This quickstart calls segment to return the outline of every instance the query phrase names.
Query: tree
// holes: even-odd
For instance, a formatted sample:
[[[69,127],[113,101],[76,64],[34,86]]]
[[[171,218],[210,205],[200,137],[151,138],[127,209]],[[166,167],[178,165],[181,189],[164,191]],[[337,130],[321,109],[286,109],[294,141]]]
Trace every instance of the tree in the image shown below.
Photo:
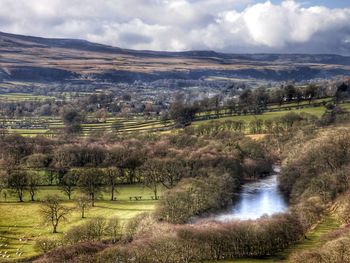
[[[119,240],[118,239],[122,232],[120,224],[120,220],[117,216],[113,216],[115,217],[112,217],[108,220],[106,230],[108,234],[109,234],[112,239],[112,242],[115,243]]]
[[[188,172],[185,167],[185,163],[180,160],[166,159],[165,159],[160,162],[161,175],[161,181],[162,185],[168,189],[173,188],[178,181],[185,176]]]
[[[38,189],[38,185],[40,184],[40,178],[38,174],[34,171],[35,172],[31,172],[27,173],[28,181],[28,187],[29,193],[31,197],[31,201],[35,201],[35,195]]]
[[[350,93],[350,81],[349,84],[343,83],[337,87],[337,89],[335,93],[335,98],[337,102],[341,101],[343,98],[343,100],[349,97]]]
[[[145,186],[149,187],[153,192],[154,194],[154,199],[158,201],[158,189],[159,185],[162,181],[162,177],[161,166],[162,161],[158,159],[151,159],[146,162],[143,166],[143,179]]]
[[[60,187],[65,194],[67,195],[69,200],[71,200],[71,196],[77,185],[77,184],[79,177],[79,176],[76,170],[72,170],[70,171],[64,175],[60,184]]]
[[[210,103],[212,106],[214,110],[217,117],[218,118],[219,118],[220,112],[220,106],[223,99],[223,97],[219,95],[217,95],[215,96],[210,99]]]
[[[37,153],[35,154],[29,155],[29,156],[25,158],[25,163],[28,168],[37,169],[44,169],[48,167],[51,161],[50,157],[48,155],[44,154]]]
[[[244,114],[248,113],[253,103],[253,94],[251,89],[246,89],[240,94],[239,101],[239,105],[242,109]]]
[[[272,90],[270,97],[271,102],[276,103],[277,103],[281,106],[283,104],[285,97],[285,95],[282,89],[282,87],[280,88],[276,88]]]
[[[294,86],[290,84],[286,86],[284,90],[285,94],[285,96],[288,102],[292,101],[296,96],[297,92]]]
[[[260,112],[261,112],[266,108],[269,101],[269,96],[267,92],[265,87],[260,87],[253,91],[255,104],[256,104]]]
[[[83,116],[77,111],[73,109],[66,109],[63,111],[62,118],[65,125],[65,129],[66,133],[71,134],[79,133],[82,131],[81,124],[83,120]]]
[[[318,87],[312,84],[311,84],[307,86],[304,91],[304,95],[305,99],[308,99],[309,100],[309,104],[310,104],[312,100],[316,97],[317,93],[317,91]]]
[[[0,169],[0,196],[6,188],[7,184],[7,175],[5,171],[1,171]]]
[[[9,171],[8,177],[7,179],[9,188],[13,189],[17,194],[20,202],[23,202],[23,197],[24,191],[28,183],[28,180],[27,173],[24,171],[19,170]]]
[[[78,184],[81,188],[83,192],[89,196],[91,203],[92,207],[94,207],[94,203],[96,198],[96,196],[102,189],[103,175],[100,169],[94,168],[81,168],[83,169],[79,169],[79,177]]]
[[[128,177],[128,183],[132,184],[135,183],[137,169],[143,164],[144,159],[144,155],[142,154],[142,150],[139,149],[141,148],[132,148],[127,146],[125,147],[124,148],[124,153],[121,161],[119,165],[120,168],[126,170],[126,173]]]
[[[196,107],[182,103],[183,102],[178,102],[173,103],[170,108],[170,116],[178,126],[185,126],[190,124],[195,118],[196,113],[198,110]]]
[[[115,191],[117,191],[117,189],[116,189],[118,181],[122,178],[123,174],[122,170],[115,167],[110,167],[105,169],[104,170],[104,175],[105,181],[110,188],[111,194],[111,200],[112,202],[115,198],[114,197]]]
[[[63,205],[62,204],[60,198],[56,195],[48,195],[43,203],[40,211],[44,221],[51,224],[53,229],[52,231],[53,233],[57,233],[57,229],[60,222],[67,219],[67,215],[71,212],[71,209]]]
[[[52,169],[49,168],[52,160],[50,156],[47,154],[36,153],[31,155],[30,155],[24,159],[25,166],[30,169],[33,170],[43,170],[47,172],[48,174],[48,184],[49,182],[51,186],[53,183],[54,178]]]
[[[90,208],[91,204],[91,202],[89,198],[85,195],[80,195],[77,199],[76,201],[77,207],[81,212],[81,218],[85,218],[85,214],[86,210]]]
[[[295,93],[296,100],[298,104],[299,105],[303,98],[303,94],[301,89],[299,88],[297,89],[296,90],[296,95]]]

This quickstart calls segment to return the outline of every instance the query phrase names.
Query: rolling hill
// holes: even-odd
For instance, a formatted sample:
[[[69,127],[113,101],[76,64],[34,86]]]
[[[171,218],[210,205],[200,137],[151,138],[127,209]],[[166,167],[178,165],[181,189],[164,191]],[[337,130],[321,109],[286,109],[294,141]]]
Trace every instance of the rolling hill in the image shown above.
[[[64,39],[50,39],[28,36],[17,35],[0,32],[0,81],[67,82],[74,80],[83,80],[116,82],[153,81],[161,79],[198,79],[204,77],[215,76],[237,78],[250,78],[277,81],[291,80],[302,81],[320,78],[329,78],[339,75],[350,75],[350,57],[335,55],[276,54],[227,54],[210,51],[166,52],[128,50],[89,42],[84,40]]]

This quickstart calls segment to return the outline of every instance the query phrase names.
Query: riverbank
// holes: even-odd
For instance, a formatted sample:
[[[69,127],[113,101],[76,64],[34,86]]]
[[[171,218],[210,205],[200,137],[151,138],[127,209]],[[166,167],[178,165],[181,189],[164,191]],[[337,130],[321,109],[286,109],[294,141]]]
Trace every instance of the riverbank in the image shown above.
[[[322,245],[324,242],[322,239],[323,236],[339,228],[341,224],[340,223],[335,216],[331,215],[332,214],[327,214],[319,224],[312,230],[306,234],[306,238],[301,240],[295,244],[272,257],[262,258],[249,258],[230,260],[229,261],[225,260],[221,261],[209,261],[205,263],[219,262],[220,263],[266,263],[287,262],[290,255],[310,249],[316,248]]]

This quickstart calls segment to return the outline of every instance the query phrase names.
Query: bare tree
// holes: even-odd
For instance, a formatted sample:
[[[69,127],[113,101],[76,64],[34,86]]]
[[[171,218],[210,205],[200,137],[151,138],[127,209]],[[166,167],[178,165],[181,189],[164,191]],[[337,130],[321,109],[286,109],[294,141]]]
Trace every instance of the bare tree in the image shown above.
[[[27,175],[25,171],[22,171],[17,170],[9,172],[8,177],[8,186],[16,192],[18,196],[20,202],[23,202],[23,197],[24,191],[27,185],[28,181]]]
[[[71,198],[73,191],[74,191],[78,181],[78,176],[77,171],[73,170],[64,175],[60,184],[60,187],[65,194],[67,195],[69,200],[71,200]]]
[[[78,197],[76,201],[77,208],[81,211],[81,218],[85,218],[85,214],[86,210],[90,208],[91,206],[90,200],[86,195],[82,195]]]
[[[153,191],[155,200],[158,200],[158,188],[162,181],[162,177],[161,166],[162,161],[159,159],[149,159],[143,166],[143,180],[145,185]]]
[[[35,201],[35,195],[38,189],[38,185],[40,184],[40,180],[39,175],[35,172],[31,172],[27,174],[28,186],[29,193],[31,197],[31,201]]]
[[[81,188],[82,191],[90,197],[90,199],[92,207],[94,207],[94,203],[96,198],[96,195],[101,192],[102,188],[102,183],[103,175],[100,169],[94,168],[83,169],[85,168],[79,170],[79,177],[78,184]]]
[[[118,217],[114,216],[108,220],[107,227],[106,229],[108,234],[112,237],[112,242],[115,243],[117,242],[122,232],[120,221],[120,220]]]
[[[111,201],[113,201],[115,192],[118,192],[116,188],[117,188],[117,184],[120,179],[121,178],[123,177],[123,173],[122,169],[119,169],[115,167],[111,167],[104,169],[104,178],[107,184],[110,188],[111,194]]]
[[[173,188],[180,179],[185,176],[188,172],[185,167],[185,165],[183,161],[179,160],[175,160],[168,158],[170,159],[165,159],[160,163],[161,177],[161,181],[162,185],[168,189],[169,189]]]
[[[48,195],[43,203],[40,211],[43,218],[45,222],[47,222],[51,224],[53,228],[53,233],[57,233],[57,229],[60,222],[67,219],[67,215],[71,212],[72,209],[62,205],[60,198],[56,195]]]
[[[6,189],[7,183],[7,179],[6,177],[7,175],[5,171],[0,171],[0,194],[4,193],[6,192],[2,192]]]

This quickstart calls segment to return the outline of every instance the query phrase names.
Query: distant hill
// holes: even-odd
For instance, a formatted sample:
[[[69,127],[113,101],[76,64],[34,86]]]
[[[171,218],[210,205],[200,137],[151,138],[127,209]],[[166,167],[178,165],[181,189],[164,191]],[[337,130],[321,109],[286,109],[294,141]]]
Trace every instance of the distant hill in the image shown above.
[[[227,54],[210,51],[167,52],[131,50],[93,43],[84,40],[66,39],[51,39],[11,34],[0,32],[0,81],[34,81],[38,82],[55,81],[67,82],[78,79],[87,79],[99,81],[132,82],[136,80],[151,81],[162,79],[198,79],[204,77],[218,76],[223,77],[265,79],[275,81],[293,80],[298,81],[309,80],[317,78],[329,78],[339,75],[350,75],[350,58],[338,55],[274,54]]]

